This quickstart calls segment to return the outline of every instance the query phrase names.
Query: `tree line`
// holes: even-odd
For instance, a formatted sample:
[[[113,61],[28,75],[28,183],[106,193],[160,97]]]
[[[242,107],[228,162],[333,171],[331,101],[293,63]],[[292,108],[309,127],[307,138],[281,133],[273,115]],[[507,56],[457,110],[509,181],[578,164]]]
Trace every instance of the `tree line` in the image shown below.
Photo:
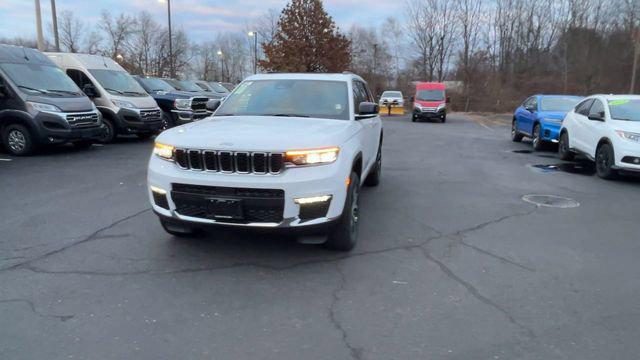
[[[183,27],[172,30],[173,53],[169,54],[168,29],[144,11],[134,15],[123,13],[115,15],[103,10],[98,26],[91,26],[66,10],[59,15],[59,35],[63,51],[103,54],[118,60],[131,73],[170,76],[170,63],[175,67],[177,77],[236,82],[251,74],[254,66],[253,38],[246,36],[250,30],[259,37],[258,68],[262,71],[337,72],[348,70],[363,76],[378,94],[387,89],[397,89],[409,93],[413,81],[452,81],[453,101],[457,109],[475,111],[509,111],[525,97],[534,93],[567,93],[578,94],[635,92],[638,74],[634,70],[640,51],[640,0],[634,0],[410,0],[405,2],[400,13],[374,25],[353,24],[346,30],[338,28],[320,0],[292,0],[282,10],[272,9],[239,31],[220,32],[207,41],[197,43],[191,40]],[[33,41],[22,39],[0,39],[5,42],[33,45]]]

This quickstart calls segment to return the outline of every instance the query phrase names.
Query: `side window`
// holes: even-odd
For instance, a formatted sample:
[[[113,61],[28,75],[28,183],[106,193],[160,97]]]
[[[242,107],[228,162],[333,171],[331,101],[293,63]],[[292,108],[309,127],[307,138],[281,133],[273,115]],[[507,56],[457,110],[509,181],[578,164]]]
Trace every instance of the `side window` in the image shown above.
[[[83,89],[84,85],[88,84],[92,84],[91,80],[81,71],[80,70],[68,69],[67,71],[67,75],[73,80],[80,89]]]
[[[605,112],[604,105],[601,101],[596,99],[597,100],[594,100],[592,105],[587,115],[594,113],[599,115],[602,118],[606,117],[605,116]]]
[[[589,114],[589,110],[593,101],[593,99],[588,99],[576,105],[575,112],[577,113],[584,116],[588,116]]]
[[[534,96],[527,99],[524,104],[524,107],[528,109],[531,108],[537,109],[537,100],[535,96]]]
[[[363,83],[365,91],[367,95],[367,99],[366,101],[375,103],[376,102],[373,95],[372,94],[368,85]]]
[[[366,90],[363,83],[359,81],[353,81],[354,111],[357,114],[359,114],[359,104],[362,102],[367,101],[367,95]]]

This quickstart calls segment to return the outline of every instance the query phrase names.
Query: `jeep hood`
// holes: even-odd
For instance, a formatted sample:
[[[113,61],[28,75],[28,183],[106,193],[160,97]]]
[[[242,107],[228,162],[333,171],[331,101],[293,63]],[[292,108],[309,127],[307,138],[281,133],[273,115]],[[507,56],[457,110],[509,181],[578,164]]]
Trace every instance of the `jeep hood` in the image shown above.
[[[221,116],[209,118],[174,128],[163,132],[155,139],[159,142],[179,147],[202,149],[258,151],[279,151],[334,146],[338,146],[354,135],[362,128],[362,124],[353,121],[343,120],[288,117],[256,116]]]

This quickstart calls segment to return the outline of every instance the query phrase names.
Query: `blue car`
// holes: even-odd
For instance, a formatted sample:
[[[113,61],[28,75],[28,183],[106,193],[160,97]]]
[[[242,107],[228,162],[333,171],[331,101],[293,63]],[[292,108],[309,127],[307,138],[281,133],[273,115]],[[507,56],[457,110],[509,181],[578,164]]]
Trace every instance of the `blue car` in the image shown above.
[[[513,117],[512,128],[511,133],[512,141],[519,142],[525,137],[531,138],[534,150],[538,151],[543,149],[545,145],[550,142],[557,143],[559,138],[559,132],[564,118],[567,113],[572,110],[583,97],[566,95],[535,95],[526,99],[516,110]]]

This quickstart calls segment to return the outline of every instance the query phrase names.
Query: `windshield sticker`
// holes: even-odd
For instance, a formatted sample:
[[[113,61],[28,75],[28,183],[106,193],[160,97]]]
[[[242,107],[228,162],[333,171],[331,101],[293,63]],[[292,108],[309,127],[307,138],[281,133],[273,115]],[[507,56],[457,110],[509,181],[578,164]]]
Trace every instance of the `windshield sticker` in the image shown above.
[[[342,109],[342,105],[340,104],[336,104],[335,107],[336,110],[341,111]]]
[[[612,106],[616,106],[623,105],[629,103],[630,100],[626,100],[627,99],[623,100],[615,100],[609,101],[609,105]]]
[[[252,82],[245,82],[241,84],[240,84],[236,90],[235,93],[239,95],[243,93],[246,89],[248,86],[252,84]]]

